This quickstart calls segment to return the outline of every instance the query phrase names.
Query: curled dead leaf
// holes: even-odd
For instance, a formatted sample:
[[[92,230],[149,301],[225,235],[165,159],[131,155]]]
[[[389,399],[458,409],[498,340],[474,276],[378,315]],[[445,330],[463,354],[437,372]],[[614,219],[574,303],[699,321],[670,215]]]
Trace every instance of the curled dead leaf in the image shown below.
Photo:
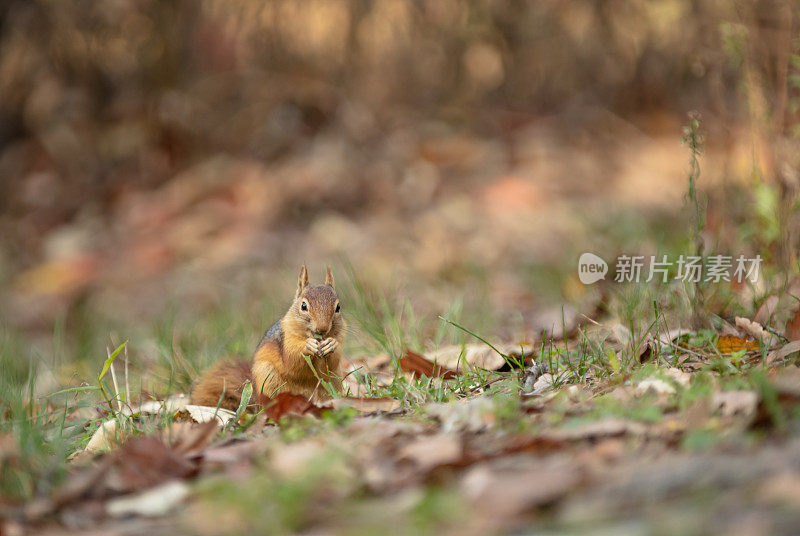
[[[235,413],[226,409],[207,406],[187,405],[184,408],[194,422],[203,423],[211,421],[216,421],[220,427],[224,427],[231,419],[235,417]]]
[[[431,361],[424,356],[410,350],[406,350],[404,354],[399,361],[399,366],[402,371],[414,375],[432,377],[440,377],[444,379],[451,379],[456,377],[456,371],[439,365]]]
[[[280,393],[271,398],[262,395],[259,401],[264,409],[264,412],[268,419],[278,422],[284,417],[297,417],[305,415],[320,416],[322,412],[325,408],[312,403],[306,398],[300,395],[284,392],[286,393]]]
[[[117,419],[111,419],[103,423],[94,433],[85,447],[84,452],[97,452],[106,451],[120,444],[124,439],[124,434],[120,431],[118,432]]]
[[[760,323],[741,317],[736,317],[735,320],[737,328],[757,341],[762,341],[766,344],[769,345],[775,342],[776,340],[775,336],[765,330]]]

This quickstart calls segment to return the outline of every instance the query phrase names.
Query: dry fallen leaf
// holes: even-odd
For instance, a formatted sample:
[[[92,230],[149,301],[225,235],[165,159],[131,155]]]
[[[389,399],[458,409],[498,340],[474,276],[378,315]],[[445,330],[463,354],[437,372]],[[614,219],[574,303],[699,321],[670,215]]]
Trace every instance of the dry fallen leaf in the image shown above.
[[[277,422],[283,417],[296,417],[306,415],[320,416],[324,408],[316,405],[311,402],[303,396],[290,393],[280,393],[271,398],[263,396],[260,397],[260,403],[264,409],[265,416],[270,419]]]
[[[306,472],[314,459],[319,459],[323,456],[324,448],[320,439],[307,439],[293,443],[290,448],[279,448],[274,450],[271,457],[271,467],[275,472],[284,477],[291,477]]]
[[[763,326],[757,322],[741,317],[735,317],[736,327],[757,341],[763,341],[765,344],[770,345],[776,341],[776,337],[770,333],[764,330]]]
[[[122,517],[131,515],[150,516],[161,516],[168,513],[189,496],[189,486],[184,482],[177,480],[173,480],[142,492],[113,499],[106,503],[106,510],[112,517]]]
[[[463,455],[461,442],[457,437],[451,434],[440,433],[438,434],[419,437],[401,448],[398,453],[398,459],[402,461],[411,461],[423,471],[428,471],[436,467],[455,463],[461,459]]]
[[[778,369],[778,373],[770,378],[770,382],[777,392],[779,399],[783,402],[795,403],[800,401],[800,368],[793,365]]]
[[[457,377],[454,370],[444,367],[434,363],[422,355],[407,349],[399,361],[399,365],[401,370],[410,374],[431,377],[440,377],[444,379],[451,379]]]
[[[98,452],[108,450],[120,444],[124,439],[124,433],[117,431],[117,423],[116,419],[110,419],[102,424],[94,433],[85,447],[84,452]]]
[[[754,415],[758,402],[758,396],[756,392],[744,390],[739,390],[735,391],[723,391],[714,394],[711,402],[712,410],[718,410],[723,417],[728,417],[736,415],[742,415],[748,417]]]
[[[74,502],[88,495],[101,484],[113,462],[112,456],[105,456],[96,463],[87,467],[68,478],[60,488],[56,490],[51,497],[39,497],[25,505],[24,512],[26,519],[33,521],[41,518],[57,510],[63,506]]]
[[[446,433],[465,430],[472,432],[477,432],[491,427],[495,422],[495,403],[491,398],[484,396],[478,396],[464,399],[449,403],[429,403],[424,408],[425,413],[437,418],[442,426],[442,431]]]
[[[800,340],[800,306],[795,311],[791,318],[787,321],[785,333],[786,338],[790,341]]]
[[[185,410],[190,398],[184,394],[178,394],[167,398],[163,400],[149,400],[142,402],[139,406],[135,407],[126,406],[122,408],[122,413],[126,415],[139,414],[158,414],[163,412],[167,414],[173,414],[177,412]]]
[[[755,313],[753,317],[753,321],[763,326],[768,324],[774,313],[779,300],[778,296],[774,295],[770,295],[764,300]]]
[[[721,335],[718,339],[716,345],[717,349],[723,354],[730,354],[739,351],[758,351],[760,347],[759,343],[756,341],[748,340],[738,336],[732,335]]]
[[[224,427],[235,416],[234,412],[226,409],[207,406],[190,405],[186,405],[184,409],[188,412],[189,416],[196,422],[203,423],[216,420],[216,421],[220,427]]]
[[[795,340],[790,342],[779,349],[769,353],[766,359],[766,363],[771,366],[779,363],[788,356],[793,353],[800,352],[800,340]]]
[[[654,393],[658,395],[667,395],[674,394],[676,390],[672,385],[665,381],[654,377],[649,377],[639,382],[636,386],[635,392],[638,397],[648,393]]]
[[[572,374],[566,371],[555,374],[549,373],[541,374],[533,385],[533,392],[550,387],[560,386],[572,380]]]
[[[578,485],[580,481],[580,475],[573,465],[563,462],[551,464],[519,462],[498,467],[498,462],[490,462],[475,466],[466,473],[461,482],[465,494],[475,507],[501,517],[514,516],[535,507],[551,503],[561,498]]]
[[[673,367],[663,370],[664,374],[674,381],[679,385],[684,388],[688,387],[691,382],[692,374]]]
[[[177,453],[187,456],[199,454],[216,434],[218,429],[217,423],[212,419],[204,423],[174,422],[165,430],[161,432],[164,437]]]
[[[332,403],[333,407],[338,408],[346,407],[355,409],[360,412],[364,413],[381,412],[389,412],[394,411],[400,408],[401,404],[399,400],[389,397],[374,398],[364,397],[356,397],[346,396],[340,398],[334,399]]]
[[[175,478],[182,479],[195,476],[199,469],[197,462],[190,461],[184,456],[163,443],[160,439],[152,436],[132,438],[113,453],[113,462],[106,480],[106,484],[110,489],[120,492],[129,492],[151,487]]]
[[[590,440],[601,438],[622,436],[630,434],[636,436],[646,433],[646,427],[638,422],[614,418],[607,418],[601,420],[574,427],[569,427],[542,433],[540,437],[544,438],[550,441],[561,441],[565,442],[569,441]]]
[[[666,333],[659,333],[658,339],[663,345],[667,345],[682,335],[686,334],[691,333],[688,329],[678,327],[678,328],[671,329]]]
[[[800,474],[796,470],[786,469],[785,472],[775,475],[769,478],[760,485],[756,495],[760,500],[785,506],[788,509],[800,510]]]
[[[500,344],[495,346],[496,350],[485,344],[470,344],[463,346],[445,346],[434,351],[426,352],[426,359],[442,367],[459,372],[475,367],[488,370],[506,370],[510,365],[498,351],[514,360],[527,361],[535,354],[535,346],[526,342],[519,344]]]

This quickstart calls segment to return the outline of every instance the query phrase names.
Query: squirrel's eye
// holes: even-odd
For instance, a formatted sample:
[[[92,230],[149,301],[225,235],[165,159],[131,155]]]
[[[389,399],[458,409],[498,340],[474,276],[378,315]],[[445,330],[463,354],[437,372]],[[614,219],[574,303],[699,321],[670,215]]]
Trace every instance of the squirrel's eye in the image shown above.
[[[335,309],[336,314],[337,313],[341,312],[340,311],[340,305],[338,302]]]
[[[308,306],[306,301],[303,301],[301,304],[301,310],[304,311],[308,311]]]

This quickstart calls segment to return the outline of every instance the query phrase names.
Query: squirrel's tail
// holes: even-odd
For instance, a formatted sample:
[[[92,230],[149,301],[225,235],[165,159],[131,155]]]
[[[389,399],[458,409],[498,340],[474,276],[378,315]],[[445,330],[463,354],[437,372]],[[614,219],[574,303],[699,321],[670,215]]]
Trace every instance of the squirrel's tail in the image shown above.
[[[204,373],[193,387],[191,394],[191,404],[216,407],[219,403],[219,407],[234,411],[238,410],[244,385],[248,380],[252,381],[251,362],[244,359],[233,361],[224,361],[215,365]]]

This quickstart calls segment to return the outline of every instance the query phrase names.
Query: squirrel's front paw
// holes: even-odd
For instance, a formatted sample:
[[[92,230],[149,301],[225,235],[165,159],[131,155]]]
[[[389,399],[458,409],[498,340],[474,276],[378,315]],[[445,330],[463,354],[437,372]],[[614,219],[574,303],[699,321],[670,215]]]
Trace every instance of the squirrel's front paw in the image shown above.
[[[319,348],[319,355],[322,357],[326,356],[332,353],[337,349],[338,345],[338,341],[333,338],[327,338],[320,343]]]
[[[320,341],[310,336],[307,341],[304,352],[307,355],[312,356],[317,356],[320,352]]]

